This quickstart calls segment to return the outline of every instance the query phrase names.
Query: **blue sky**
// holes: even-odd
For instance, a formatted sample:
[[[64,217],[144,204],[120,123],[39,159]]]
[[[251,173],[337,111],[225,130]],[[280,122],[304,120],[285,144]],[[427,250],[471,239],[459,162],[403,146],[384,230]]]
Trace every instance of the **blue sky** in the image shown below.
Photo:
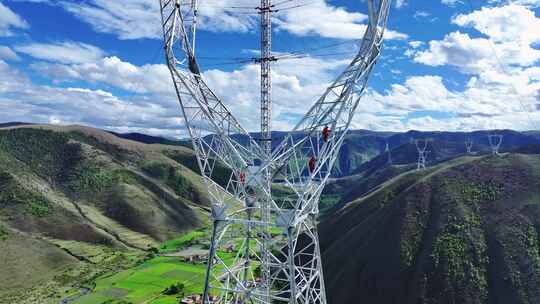
[[[123,132],[142,132],[180,138],[185,135],[180,112],[163,58],[158,0],[91,0],[81,1],[59,0],[0,0],[0,121],[21,121],[60,124],[83,124]],[[493,128],[538,129],[540,120],[540,0],[441,0],[423,1],[401,0],[393,2],[383,55],[372,75],[369,91],[363,99],[353,124],[354,128],[400,131],[412,129],[427,130],[468,130]],[[365,28],[367,4],[360,0],[291,0],[281,7],[301,6],[276,13],[274,20],[274,51],[281,53],[295,51],[306,53],[304,58],[278,61],[273,67],[274,91],[274,129],[285,130],[292,127],[329,83],[349,61]],[[207,82],[249,130],[258,130],[258,66],[249,62],[258,48],[258,17],[248,9],[229,9],[236,6],[257,7],[258,0],[200,0],[203,18],[198,36],[198,52]]]

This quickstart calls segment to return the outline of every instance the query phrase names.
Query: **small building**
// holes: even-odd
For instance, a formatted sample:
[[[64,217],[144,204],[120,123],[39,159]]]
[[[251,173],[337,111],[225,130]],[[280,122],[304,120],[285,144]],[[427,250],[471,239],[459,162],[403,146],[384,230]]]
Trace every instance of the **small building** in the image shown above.
[[[192,295],[184,297],[180,302],[180,304],[202,304],[203,296],[204,295],[198,294],[192,294]],[[208,298],[208,304],[217,304],[218,302],[218,297],[214,295],[209,295]]]
[[[184,257],[184,262],[195,264],[206,263],[207,257],[204,255],[190,255],[192,256],[188,256]]]
[[[184,297],[180,302],[182,304],[201,304],[202,302],[202,296],[199,294],[192,294],[192,295]]]
[[[231,253],[235,251],[235,247],[234,244],[231,244],[226,247],[226,251],[227,253]]]
[[[193,293],[192,298],[195,302],[196,303],[202,303],[202,296],[199,294],[194,294]]]

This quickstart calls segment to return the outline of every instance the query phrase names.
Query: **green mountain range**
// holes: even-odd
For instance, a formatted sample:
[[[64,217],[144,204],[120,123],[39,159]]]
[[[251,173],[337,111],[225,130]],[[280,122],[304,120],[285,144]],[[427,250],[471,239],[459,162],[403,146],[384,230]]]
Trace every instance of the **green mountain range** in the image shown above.
[[[498,304],[540,304],[540,139],[535,132],[503,131],[505,138],[500,156],[491,156],[486,136],[494,131],[466,133],[436,132],[379,133],[368,131],[354,131],[346,138],[336,175],[325,189],[322,197],[320,230],[328,303],[427,304],[475,303]],[[182,286],[185,293],[201,292],[205,265],[184,262],[181,255],[207,252],[209,238],[209,201],[197,167],[195,155],[185,142],[138,134],[118,134],[81,126],[56,126],[9,123],[0,126],[0,303],[60,303],[65,304],[118,303],[178,304],[181,294],[170,293],[171,286]],[[416,171],[417,154],[414,139],[430,138],[428,170]],[[466,155],[465,140],[474,140],[474,155]],[[391,153],[384,152],[387,142]]]

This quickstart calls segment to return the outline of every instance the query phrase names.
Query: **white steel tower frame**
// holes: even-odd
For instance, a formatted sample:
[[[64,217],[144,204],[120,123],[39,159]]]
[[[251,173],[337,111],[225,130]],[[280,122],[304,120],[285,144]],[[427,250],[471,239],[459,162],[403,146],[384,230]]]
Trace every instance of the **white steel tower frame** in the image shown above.
[[[388,142],[387,140],[385,148],[385,152],[387,155],[387,163],[388,165],[392,165],[393,163],[392,159],[391,150]]]
[[[430,151],[427,151],[429,141],[428,139],[424,139],[422,140],[418,139],[414,141],[418,152],[419,158],[418,156],[417,170],[427,169],[426,168],[427,156]]]
[[[261,16],[261,141],[254,138],[241,125],[231,112],[205,83],[195,53],[199,0],[160,0],[166,58],[181,107],[185,123],[197,155],[198,164],[212,202],[213,229],[208,261],[203,303],[255,303],[259,304],[282,303],[299,304],[326,303],[321,257],[316,227],[319,199],[337,157],[341,145],[366,88],[370,73],[380,55],[391,0],[367,0],[369,20],[364,38],[359,42],[359,51],[345,71],[337,78],[288,135],[272,149],[271,141],[271,99],[270,62],[273,58],[271,52],[271,0],[262,0],[259,9]]]
[[[466,148],[467,152],[467,154],[473,155],[471,154],[473,154],[472,149],[473,149],[474,141],[471,139],[467,139],[465,143]]]
[[[492,154],[495,155],[499,155],[499,151],[503,141],[504,136],[503,135],[495,134],[489,134],[488,137],[488,139],[490,146],[492,150]]]

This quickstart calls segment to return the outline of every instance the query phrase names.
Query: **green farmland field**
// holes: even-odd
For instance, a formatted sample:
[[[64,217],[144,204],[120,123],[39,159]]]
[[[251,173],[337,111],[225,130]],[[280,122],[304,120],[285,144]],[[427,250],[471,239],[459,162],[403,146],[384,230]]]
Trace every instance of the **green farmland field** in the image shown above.
[[[76,303],[83,304],[90,304],[101,303],[113,300],[124,301],[128,303],[150,303],[155,304],[178,303],[176,296],[170,296],[162,295],[162,291],[171,285],[179,282],[185,285],[185,292],[189,294],[192,293],[202,293],[205,271],[205,265],[195,265],[181,262],[179,258],[173,257],[156,257],[132,269],[126,270],[106,278],[103,278],[96,281],[96,288],[92,293],[79,299]]]

